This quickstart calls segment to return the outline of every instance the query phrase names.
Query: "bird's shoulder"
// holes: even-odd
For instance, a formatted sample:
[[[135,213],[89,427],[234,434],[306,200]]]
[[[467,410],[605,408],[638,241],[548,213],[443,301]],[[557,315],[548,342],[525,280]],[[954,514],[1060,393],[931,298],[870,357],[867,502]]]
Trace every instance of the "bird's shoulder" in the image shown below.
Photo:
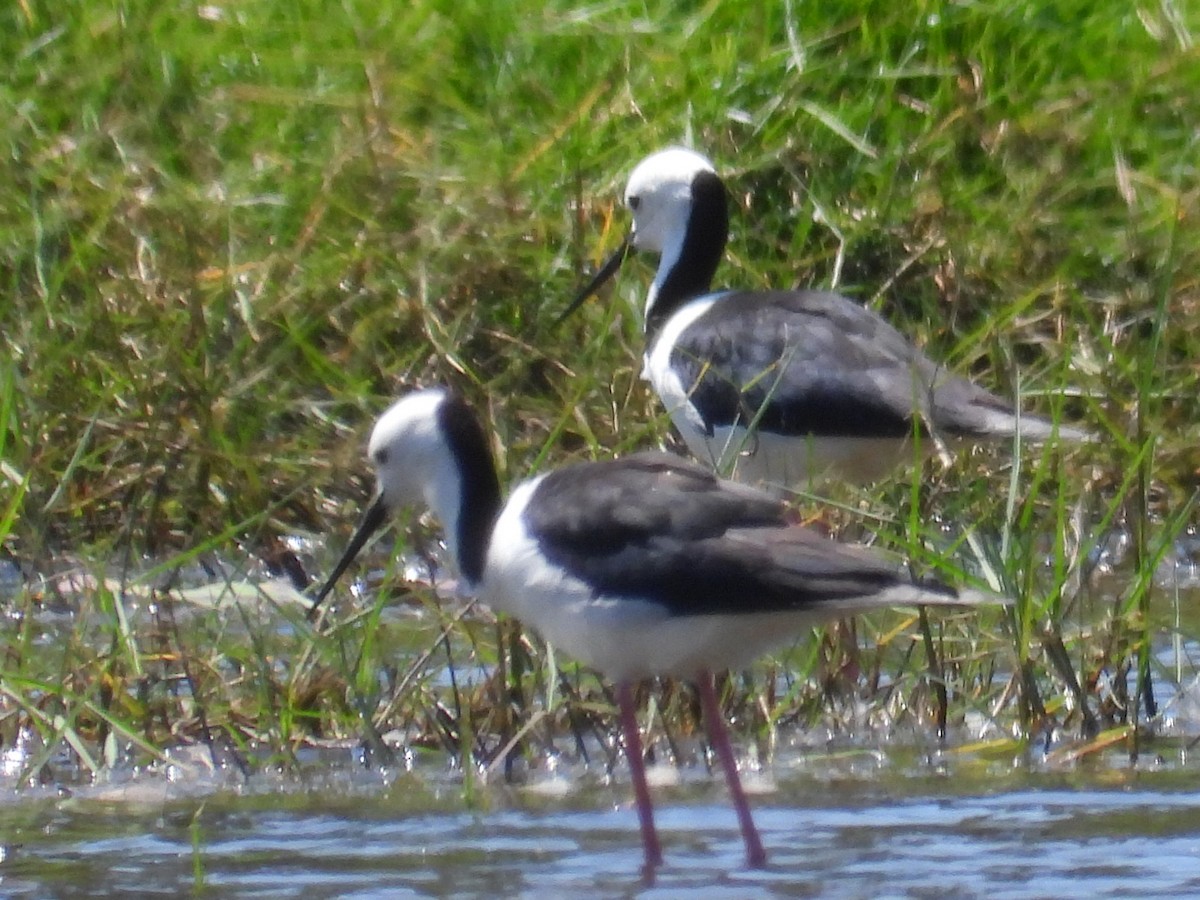
[[[790,355],[800,357],[826,372],[847,369],[932,366],[923,353],[877,313],[850,298],[831,292],[807,290],[775,290],[771,291],[732,291],[722,294],[676,338],[672,354],[678,362],[701,361],[709,365],[732,366],[761,364]]]
[[[786,520],[786,506],[758,489],[717,478],[711,471],[697,463],[666,452],[646,451],[611,460],[582,463],[557,469],[538,482],[536,492],[524,512],[527,526],[539,540],[552,542],[605,541],[637,541],[662,536],[694,538],[722,534],[730,528],[780,524]]]

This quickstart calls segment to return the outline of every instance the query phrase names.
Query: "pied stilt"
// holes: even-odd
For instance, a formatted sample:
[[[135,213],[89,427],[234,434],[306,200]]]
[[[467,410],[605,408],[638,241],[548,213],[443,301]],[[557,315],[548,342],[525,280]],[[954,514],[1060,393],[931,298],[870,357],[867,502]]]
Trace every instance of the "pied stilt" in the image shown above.
[[[766,855],[751,817],[715,695],[711,671],[745,666],[763,652],[792,640],[798,630],[818,622],[895,604],[973,605],[999,598],[938,583],[914,583],[893,561],[863,547],[840,544],[788,521],[786,506],[758,490],[716,478],[707,468],[674,455],[647,451],[616,460],[575,464],[518,484],[504,504],[486,434],[467,403],[445,389],[428,389],[404,396],[381,417],[370,438],[369,455],[377,473],[378,493],[344,554],[315,600],[314,612],[370,535],[396,510],[421,503],[434,510],[460,573],[483,601],[537,629],[547,641],[616,682],[621,725],[632,774],[648,872],[661,861],[634,712],[632,683],[653,675],[696,679],[711,743],[720,757],[752,866],[762,864]]]
[[[708,159],[691,150],[675,147],[648,156],[633,171],[624,195],[634,223],[627,239],[559,318],[566,318],[615,273],[631,248],[660,255],[660,265],[646,298],[644,322],[647,339],[644,372],[692,453],[725,474],[743,481],[798,487],[829,474],[860,483],[875,480],[914,455],[910,443],[914,436],[981,440],[1010,438],[1019,433],[1024,439],[1087,438],[1085,431],[1017,411],[1011,403],[951,373],[928,358],[874,312],[836,293],[806,290],[709,292],[728,237],[726,188]],[[925,439],[926,451],[936,443]]]

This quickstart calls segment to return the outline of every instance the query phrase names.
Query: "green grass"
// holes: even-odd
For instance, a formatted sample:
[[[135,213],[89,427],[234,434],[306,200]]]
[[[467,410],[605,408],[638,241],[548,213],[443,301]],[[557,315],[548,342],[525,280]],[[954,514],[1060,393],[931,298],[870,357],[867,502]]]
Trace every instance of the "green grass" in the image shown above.
[[[730,699],[761,738],[772,726],[838,715],[838,697],[871,696],[893,718],[938,719],[937,680],[950,687],[951,718],[992,705],[1035,735],[1048,719],[1082,726],[1081,699],[1103,723],[1143,719],[1123,673],[1151,676],[1152,643],[1165,627],[1190,636],[1185,600],[1155,587],[1154,568],[1194,516],[1200,292],[1197,12],[1172,0],[1139,8],[1115,2],[670,4],[362,3],[16,3],[0,12],[7,77],[1,82],[0,245],[0,551],[30,577],[4,604],[14,623],[0,639],[0,739],[33,729],[48,748],[65,739],[98,768],[113,740],[134,759],[214,730],[285,760],[311,735],[404,733],[446,749],[497,749],[550,697],[526,744],[604,724],[609,701],[584,672],[556,679],[538,642],[425,600],[418,637],[384,613],[385,593],[331,635],[313,637],[293,610],[191,613],[174,602],[169,573],[221,561],[287,561],[287,536],[331,535],[332,551],[299,555],[309,567],[327,567],[371,488],[361,448],[372,419],[402,387],[450,381],[473,399],[492,424],[506,481],[538,468],[654,444],[667,426],[639,376],[642,341],[636,313],[650,267],[629,266],[613,299],[552,331],[547,324],[627,223],[618,198],[628,170],[647,152],[676,141],[703,148],[728,176],[736,202],[733,241],[717,280],[748,286],[832,286],[871,305],[953,368],[1037,410],[1084,421],[1102,440],[1077,450],[966,453],[948,471],[934,464],[867,495],[839,492],[825,517],[848,536],[872,538],[953,579],[994,580],[1017,601],[1012,614],[905,623],[892,616],[857,623],[857,640],[805,641],[782,661],[787,691],[735,679]],[[1088,559],[1114,528],[1132,541],[1120,581],[1096,581]],[[668,691],[660,700],[671,727],[688,728],[692,706]],[[450,666],[488,673],[448,691],[437,677]],[[72,609],[69,622],[45,625],[57,605]],[[76,590],[59,577],[68,567],[83,573]]]

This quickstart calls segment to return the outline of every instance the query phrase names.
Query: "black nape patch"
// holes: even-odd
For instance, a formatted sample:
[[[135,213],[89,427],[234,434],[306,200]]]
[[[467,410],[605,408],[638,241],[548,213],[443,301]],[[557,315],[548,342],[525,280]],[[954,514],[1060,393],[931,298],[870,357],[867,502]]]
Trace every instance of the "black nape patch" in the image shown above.
[[[648,312],[647,331],[653,334],[686,301],[708,292],[723,252],[728,236],[728,202],[726,189],[720,178],[713,172],[705,170],[696,174],[691,185],[692,203],[683,249],[678,260],[662,284],[653,309]]]
[[[438,423],[459,469],[462,489],[458,523],[458,540],[461,574],[474,584],[481,581],[492,530],[500,508],[500,487],[487,437],[476,415],[464,399],[450,391],[437,410]]]

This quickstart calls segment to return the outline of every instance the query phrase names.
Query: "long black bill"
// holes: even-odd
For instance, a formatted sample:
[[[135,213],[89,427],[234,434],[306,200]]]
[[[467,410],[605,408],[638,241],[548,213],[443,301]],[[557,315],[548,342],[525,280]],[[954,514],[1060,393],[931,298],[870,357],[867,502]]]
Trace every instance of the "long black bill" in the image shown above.
[[[557,327],[579,308],[588,299],[597,293],[601,286],[613,276],[627,257],[631,248],[631,237],[626,237],[610,258],[605,262],[592,279],[578,294],[572,301],[567,308],[553,323],[553,327]]]
[[[307,614],[309,621],[314,620],[321,605],[338,580],[368,540],[388,518],[388,509],[382,494],[378,494],[365,513],[350,542],[336,566],[318,593]]]

